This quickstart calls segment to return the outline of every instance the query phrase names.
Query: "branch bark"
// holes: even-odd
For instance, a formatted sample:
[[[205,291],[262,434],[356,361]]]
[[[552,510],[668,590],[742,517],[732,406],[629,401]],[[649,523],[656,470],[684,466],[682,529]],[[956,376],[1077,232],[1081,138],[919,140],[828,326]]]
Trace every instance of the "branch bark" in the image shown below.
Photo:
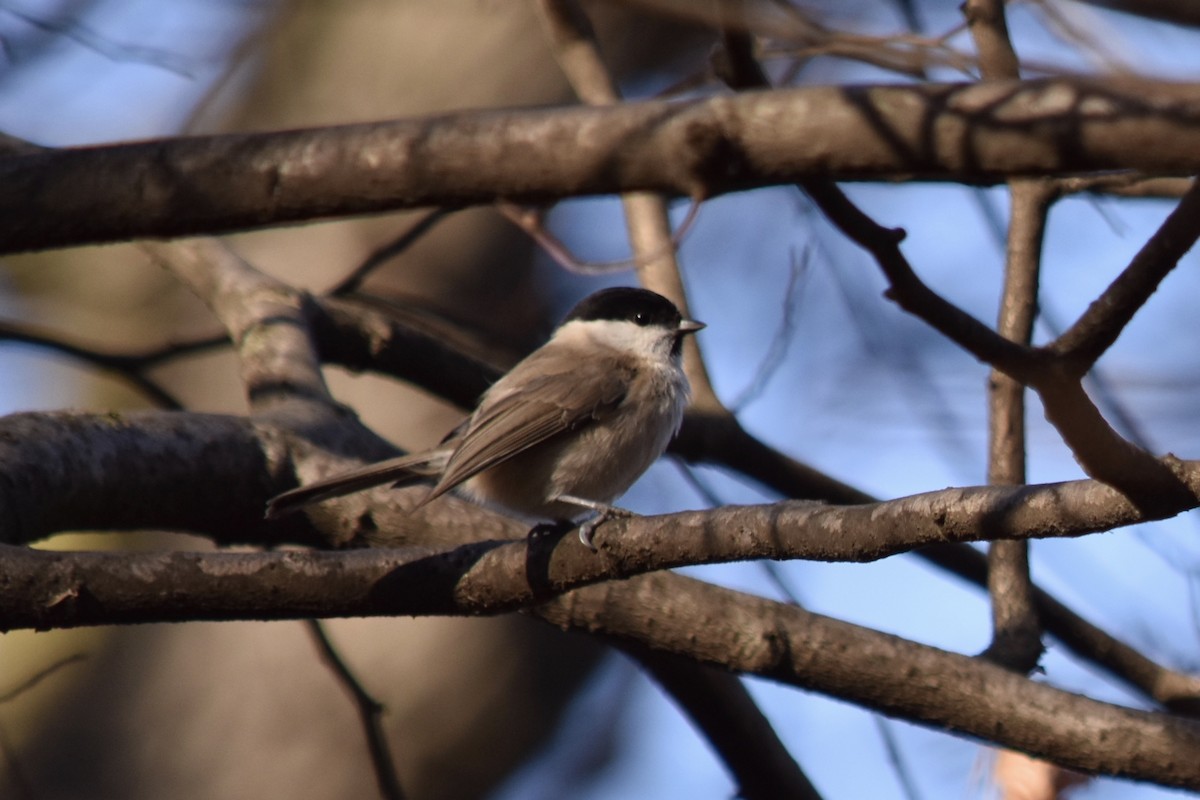
[[[1124,170],[1174,174],[1200,173],[1194,138],[1200,122],[1200,91],[1194,86],[1111,79],[1059,79],[1017,82],[783,89],[678,102],[639,102],[610,107],[463,112],[427,118],[272,133],[229,134],[10,155],[0,158],[0,253],[142,238],[225,232],[317,219],[436,205],[456,207],[504,200],[533,203],[573,196],[645,190],[695,197],[817,178],[868,180],[900,177],[990,183],[1016,176]]]
[[[825,692],[905,719],[976,736],[1081,770],[1200,790],[1200,763],[1193,757],[1200,745],[1200,725],[1159,713],[1131,710],[1084,698],[1035,682],[988,663],[673,574],[659,573],[583,588],[552,599],[520,592],[543,563],[534,547],[522,542],[503,545],[482,542],[439,557],[423,550],[256,553],[69,554],[8,548],[0,584],[4,608],[14,608],[30,595],[28,577],[53,575],[60,584],[48,607],[39,596],[38,613],[43,619],[111,615],[120,572],[129,569],[140,600],[125,611],[131,614],[180,615],[205,594],[222,618],[294,617],[386,614],[491,613],[537,601],[532,613],[559,626],[591,632],[733,670]],[[491,584],[502,592],[482,602],[465,577],[480,570],[493,574]],[[502,593],[506,578],[496,558],[507,551],[507,579],[517,594]],[[137,622],[136,615],[111,621]]]

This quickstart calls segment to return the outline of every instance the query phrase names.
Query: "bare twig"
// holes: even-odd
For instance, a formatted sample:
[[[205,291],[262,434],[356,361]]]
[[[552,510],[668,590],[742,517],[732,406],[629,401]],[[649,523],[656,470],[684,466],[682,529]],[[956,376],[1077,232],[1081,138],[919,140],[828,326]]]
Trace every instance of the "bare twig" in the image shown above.
[[[0,340],[21,343],[51,350],[73,357],[109,372],[135,389],[160,408],[178,410],[184,408],[179,400],[156,382],[143,374],[142,367],[148,360],[143,356],[107,353],[85,346],[66,342],[57,335],[33,330],[23,325],[0,321]],[[161,350],[153,355],[161,358]]]
[[[332,296],[340,296],[350,294],[357,291],[366,277],[392,259],[403,253],[439,223],[459,209],[447,207],[434,209],[427,212],[396,238],[369,254],[366,259],[348,275],[328,290],[326,294]]]
[[[381,719],[386,708],[369,694],[341,657],[320,621],[313,619],[303,621],[322,660],[330,669],[338,681],[352,698],[365,734],[371,761],[380,793],[385,800],[403,800],[404,795],[395,767]]]
[[[194,79],[199,68],[193,59],[184,58],[172,50],[117,42],[73,19],[49,19],[21,11],[7,3],[0,7],[0,11],[11,15],[36,28],[67,38],[112,61],[139,63],[159,68],[185,78]]]
[[[728,405],[732,413],[736,414],[760,396],[779,367],[783,364],[794,333],[796,312],[798,303],[797,288],[803,276],[807,275],[810,263],[810,251],[806,248],[797,259],[794,253],[791,255],[787,282],[781,297],[782,314],[778,328],[772,338],[767,351],[755,372],[751,381]]]
[[[1060,357],[1077,375],[1086,372],[1113,343],[1138,310],[1144,305],[1163,280],[1200,236],[1200,181],[1193,181],[1179,203],[1122,272],[1073,325],[1047,348]]]
[[[872,719],[882,742],[888,760],[896,774],[899,784],[904,796],[908,800],[921,800],[921,794],[917,787],[916,781],[901,752],[897,738],[893,733],[891,722],[884,716],[877,714],[873,714]]]
[[[0,696],[0,704],[10,702],[36,686],[65,667],[82,662],[87,659],[87,655],[83,653],[74,653],[61,658],[55,661],[15,686],[7,689]]]
[[[565,244],[544,226],[545,211],[539,208],[521,207],[511,203],[497,203],[495,207],[498,212],[537,243],[549,257],[569,272],[587,276],[605,275],[622,270],[637,269],[658,259],[673,256],[678,250],[680,244],[690,231],[698,215],[701,203],[694,198],[689,204],[685,217],[675,231],[671,234],[670,241],[661,250],[642,255],[636,254],[628,258],[605,261],[582,260],[576,257]]]

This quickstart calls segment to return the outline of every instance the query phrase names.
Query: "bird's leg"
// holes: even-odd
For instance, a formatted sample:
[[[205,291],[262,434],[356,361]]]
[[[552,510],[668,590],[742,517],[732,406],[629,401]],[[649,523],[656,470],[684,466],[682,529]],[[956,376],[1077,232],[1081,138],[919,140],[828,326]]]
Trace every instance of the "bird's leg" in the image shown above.
[[[618,517],[625,518],[636,516],[634,512],[610,504],[564,494],[556,496],[555,500],[586,508],[595,512],[596,516],[580,524],[579,531],[580,541],[593,552],[598,550],[593,543],[592,538],[597,527],[609,519]]]

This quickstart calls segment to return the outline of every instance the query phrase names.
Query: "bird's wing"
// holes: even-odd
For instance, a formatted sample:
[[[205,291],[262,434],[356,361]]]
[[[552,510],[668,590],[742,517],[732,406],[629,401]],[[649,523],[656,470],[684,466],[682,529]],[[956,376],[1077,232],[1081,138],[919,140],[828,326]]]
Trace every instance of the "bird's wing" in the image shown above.
[[[594,369],[553,372],[522,382],[524,389],[503,396],[495,402],[482,404],[450,459],[438,483],[422,504],[439,496],[479,473],[521,453],[559,434],[601,418],[622,403],[634,371],[619,364],[603,364]]]
[[[436,465],[431,462],[436,458],[445,456],[434,451],[403,456],[375,463],[282,493],[269,501],[265,516],[271,520],[291,513],[307,505],[387,483],[431,477],[437,474]]]

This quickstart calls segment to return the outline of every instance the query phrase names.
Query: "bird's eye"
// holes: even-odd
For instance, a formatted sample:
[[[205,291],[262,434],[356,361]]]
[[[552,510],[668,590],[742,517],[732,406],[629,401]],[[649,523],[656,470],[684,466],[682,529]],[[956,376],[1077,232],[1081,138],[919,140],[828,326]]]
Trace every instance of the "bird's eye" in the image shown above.
[[[639,312],[634,314],[634,318],[633,320],[637,325],[642,326],[646,326],[649,321],[647,315],[644,313]]]

